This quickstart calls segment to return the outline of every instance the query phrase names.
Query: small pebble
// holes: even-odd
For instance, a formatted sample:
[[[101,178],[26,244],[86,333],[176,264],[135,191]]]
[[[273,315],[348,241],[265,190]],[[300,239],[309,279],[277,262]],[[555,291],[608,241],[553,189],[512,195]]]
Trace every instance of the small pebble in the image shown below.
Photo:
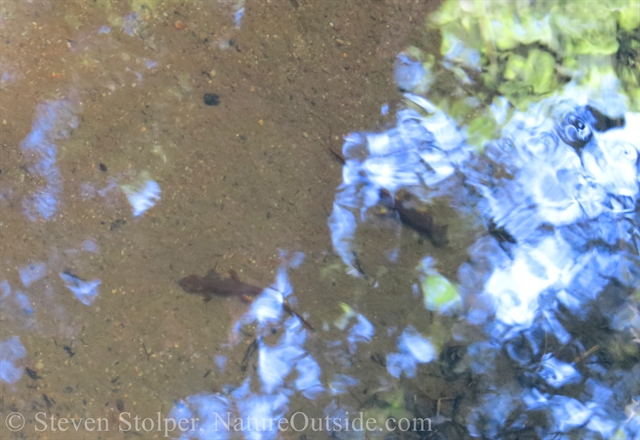
[[[216,106],[220,103],[220,99],[219,95],[210,93],[206,93],[204,96],[204,103],[208,106]]]

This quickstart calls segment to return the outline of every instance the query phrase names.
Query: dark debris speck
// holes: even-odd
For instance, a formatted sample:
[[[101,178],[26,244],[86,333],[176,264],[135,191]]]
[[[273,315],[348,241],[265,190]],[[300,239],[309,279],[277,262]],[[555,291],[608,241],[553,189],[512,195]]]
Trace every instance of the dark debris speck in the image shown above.
[[[210,106],[215,106],[219,105],[220,101],[220,99],[219,95],[211,93],[206,93],[204,96],[204,101],[205,105]]]
[[[27,374],[31,379],[36,380],[42,378],[38,375],[37,371],[31,369],[27,367],[26,366],[25,370]]]
[[[111,223],[109,229],[113,231],[114,230],[126,224],[126,220],[122,219],[117,219]]]
[[[63,346],[64,351],[68,354],[69,357],[73,357],[76,353],[74,352],[70,346],[66,345]],[[66,274],[66,271],[65,272]]]

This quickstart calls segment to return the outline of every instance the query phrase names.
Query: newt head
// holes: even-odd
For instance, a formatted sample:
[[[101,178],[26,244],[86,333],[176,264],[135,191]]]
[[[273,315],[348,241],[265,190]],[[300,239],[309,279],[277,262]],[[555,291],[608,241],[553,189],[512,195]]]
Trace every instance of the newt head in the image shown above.
[[[190,293],[204,293],[206,289],[203,282],[203,278],[197,275],[193,274],[185,277],[179,280],[178,283],[182,289]]]
[[[380,198],[380,203],[385,209],[394,210],[402,223],[428,238],[435,247],[444,247],[448,245],[448,239],[447,235],[448,225],[437,224],[434,219],[432,211],[432,207],[423,202],[416,196],[407,190],[399,189],[394,196],[387,189],[382,189],[379,194]]]

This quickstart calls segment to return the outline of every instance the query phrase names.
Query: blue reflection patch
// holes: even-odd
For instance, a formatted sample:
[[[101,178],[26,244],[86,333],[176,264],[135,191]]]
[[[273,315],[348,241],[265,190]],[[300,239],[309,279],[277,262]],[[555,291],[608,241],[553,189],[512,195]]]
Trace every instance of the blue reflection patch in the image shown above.
[[[417,371],[417,367],[415,359],[407,354],[399,353],[391,353],[387,355],[386,362],[387,370],[392,377],[399,378],[403,373],[409,378],[415,377]]]
[[[227,359],[227,357],[222,355],[216,355],[215,357],[214,355],[214,360],[217,367],[222,374],[225,370]]]
[[[467,428],[472,437],[499,438],[499,429],[503,426],[509,415],[515,408],[516,398],[508,393],[510,392],[505,389],[503,394],[496,394],[492,392],[483,395],[481,399],[482,401],[481,405],[473,409],[467,417]],[[479,430],[478,426],[482,427]]]
[[[41,279],[46,275],[46,264],[41,262],[34,262],[26,265],[20,268],[19,271],[20,277],[22,282],[25,287],[29,287],[32,283]]]
[[[282,263],[278,270],[275,281],[271,286],[267,288],[253,301],[250,309],[235,326],[234,333],[239,334],[242,325],[247,325],[257,321],[259,329],[263,330],[270,326],[279,323],[282,318],[285,298],[289,297],[290,302],[296,300],[291,296],[293,292],[286,269],[298,267],[302,262],[304,258],[304,253],[294,253],[290,255],[286,253],[281,253]],[[285,334],[292,338],[294,334],[299,338],[300,343],[304,342],[305,333],[298,331],[302,329],[302,324],[297,318],[293,317],[285,322],[285,327],[291,331]]]
[[[581,376],[573,366],[554,358],[551,354],[547,354],[543,358],[539,375],[547,381],[552,386],[556,388],[561,387],[567,384],[577,383],[581,381]]]
[[[282,393],[270,395],[248,395],[237,401],[237,407],[240,414],[241,418],[234,421],[233,428],[234,432],[242,432],[247,440],[266,440],[279,438],[280,434],[277,423],[285,414],[288,402],[288,397]]]
[[[35,221],[39,219],[50,220],[57,210],[58,199],[63,187],[59,170],[56,164],[57,148],[55,141],[69,137],[71,131],[77,127],[78,120],[74,113],[74,107],[70,101],[61,100],[44,103],[37,106],[36,111],[36,118],[33,123],[32,130],[20,144],[20,148],[25,158],[28,172],[43,178],[44,184],[22,200],[22,204],[25,214],[30,220]]]
[[[302,394],[309,399],[315,399],[316,396],[324,391],[324,388],[319,379],[321,370],[317,362],[309,354],[296,363],[296,368],[298,372],[298,377],[295,382],[295,386],[298,391],[302,391]]]
[[[19,293],[16,293],[16,301],[21,310],[27,315],[30,315],[34,313],[34,311],[28,296],[21,292],[17,292]]]
[[[267,287],[263,292],[256,300],[254,300],[249,311],[241,321],[242,324],[247,324],[251,322],[256,322],[262,327],[277,323],[280,319],[282,315],[282,309],[284,300],[281,292]]]
[[[236,29],[241,27],[241,22],[245,12],[245,8],[244,7],[240,7],[234,14],[234,19]]]
[[[355,386],[359,384],[359,380],[355,378],[349,376],[345,374],[335,374],[329,386],[332,395],[344,394],[344,393],[348,392],[348,388]]]
[[[410,354],[419,363],[427,363],[432,361],[436,355],[435,350],[429,339],[424,337],[411,326],[408,326],[398,340],[398,346],[401,352]]]
[[[403,372],[409,378],[415,377],[417,369],[417,364],[430,362],[435,359],[436,353],[435,349],[428,338],[423,337],[419,332],[409,325],[398,339],[398,347],[401,353],[392,353],[387,355],[387,371],[394,377],[399,378]]]
[[[84,241],[83,242],[83,249],[88,252],[98,253],[99,252],[99,248],[97,244],[92,240],[86,240]]]
[[[61,279],[65,282],[66,287],[73,293],[79,301],[86,305],[90,305],[94,302],[98,295],[98,287],[102,282],[98,279],[87,281],[83,280],[69,272],[61,272],[59,275]]]
[[[237,438],[240,433],[247,439],[275,439],[279,436],[278,422],[284,415],[287,409],[288,398],[284,393],[266,394],[255,394],[250,392],[248,380],[229,395],[209,394],[202,394],[189,397],[185,400],[178,402],[170,412],[169,417],[175,421],[182,419],[193,420],[196,430],[189,429],[182,433],[180,439],[193,439],[204,440]]]
[[[16,291],[14,295],[12,295],[12,290],[8,280],[3,280],[0,284],[0,309],[6,312],[6,317],[15,318],[19,321],[23,320],[27,316],[33,315],[35,312],[28,296],[24,293],[20,291]],[[16,309],[20,310],[23,313],[16,313]]]
[[[578,400],[564,396],[556,395],[551,398],[548,403],[549,409],[553,418],[554,426],[554,431],[561,432],[567,432],[585,424],[592,415],[593,411]]]
[[[20,341],[19,336],[13,336],[0,343],[0,380],[1,380],[7,383],[15,383],[20,379],[24,371],[23,361],[26,356],[26,350]]]
[[[4,300],[4,299],[8,298],[11,293],[11,287],[8,281],[7,280],[3,280],[0,284],[0,291],[1,295],[0,296],[0,300]]]
[[[473,344],[468,347],[468,354],[471,360],[471,364],[470,364],[472,371],[476,374],[485,374],[494,370],[494,362],[497,356],[500,347],[488,342],[485,341],[479,342]]]
[[[225,440],[230,438],[229,432],[232,428],[232,409],[230,400],[227,397],[214,394],[201,394],[188,397],[186,401],[182,401],[176,404],[169,414],[169,418],[174,420],[177,424],[179,420],[184,419],[191,420],[196,419],[195,431],[190,429],[182,433],[180,439],[218,440]]]
[[[282,386],[284,379],[290,372],[293,366],[305,353],[303,349],[297,346],[288,346],[284,340],[279,345],[275,347],[271,347],[261,344],[259,352],[259,363],[258,370],[263,386],[264,393],[272,393],[278,387]]]
[[[401,54],[396,57],[394,65],[394,78],[397,84],[401,89],[409,91],[412,90],[421,84],[426,74],[421,62],[412,60],[407,54]]]
[[[349,344],[349,349],[352,354],[356,352],[356,343],[366,343],[370,341],[375,332],[374,326],[361,314],[357,314],[357,321],[351,328],[347,337]]]
[[[150,180],[146,180],[140,184],[126,185],[121,186],[121,187],[133,209],[133,213],[134,217],[140,216],[147,210],[155,205],[160,198],[161,189],[157,182]]]

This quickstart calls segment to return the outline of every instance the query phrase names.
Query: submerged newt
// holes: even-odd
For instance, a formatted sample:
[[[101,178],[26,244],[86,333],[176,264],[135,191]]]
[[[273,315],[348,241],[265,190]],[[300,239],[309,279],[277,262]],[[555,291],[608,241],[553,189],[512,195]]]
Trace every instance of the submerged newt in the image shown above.
[[[264,290],[263,288],[240,281],[238,274],[233,270],[229,270],[230,278],[222,278],[213,268],[203,277],[193,274],[180,279],[178,283],[182,289],[189,293],[201,295],[207,303],[215,296],[237,296],[246,302],[250,302]],[[287,303],[283,301],[283,309],[288,313],[298,318],[305,327],[312,331],[315,331],[311,325]]]
[[[398,191],[394,198],[389,191],[384,189],[380,191],[381,204],[391,210],[396,211],[402,223],[428,238],[434,246],[439,248],[447,246],[448,242],[447,232],[448,226],[436,224],[432,214],[422,202],[414,195],[407,191],[403,190]]]

